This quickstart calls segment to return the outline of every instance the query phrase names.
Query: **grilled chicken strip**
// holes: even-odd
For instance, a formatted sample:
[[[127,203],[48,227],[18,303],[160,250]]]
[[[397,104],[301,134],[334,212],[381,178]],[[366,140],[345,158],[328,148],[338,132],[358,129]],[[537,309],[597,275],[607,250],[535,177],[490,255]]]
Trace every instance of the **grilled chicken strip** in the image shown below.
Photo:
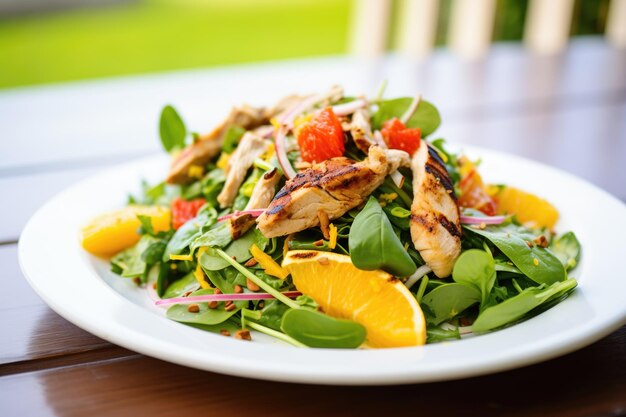
[[[410,230],[413,243],[426,263],[438,277],[442,278],[450,275],[456,259],[461,251],[461,238],[460,215],[452,182],[443,162],[435,150],[422,140],[420,147],[413,156],[411,164],[413,175],[413,182],[414,198],[411,208]]]
[[[275,194],[277,185],[280,180],[281,175],[277,168],[274,169],[265,173],[258,181],[254,188],[245,210],[266,208],[271,202]]]
[[[275,197],[264,214],[257,218],[258,227],[266,237],[275,237],[293,233],[317,226],[319,222],[318,211],[323,210],[330,220],[340,217],[351,209],[361,204],[384,180],[387,175],[397,169],[398,165],[388,159],[386,151],[376,146],[371,146],[368,157],[359,163],[344,157],[333,158],[312,166],[288,181]]]
[[[253,191],[249,201],[244,210],[261,209],[267,208],[274,196],[276,191],[276,187],[280,180],[281,176],[277,168],[265,173],[258,181]],[[234,240],[246,233],[255,223],[255,218],[248,214],[243,214],[231,218],[231,233]]]
[[[270,119],[284,112],[303,100],[303,96],[291,95],[280,100],[276,105],[266,108],[259,108],[246,105],[234,107],[226,118],[215,128],[210,133],[203,135],[194,143],[185,148],[173,161],[166,180],[168,183],[183,184],[193,180],[189,175],[189,169],[193,166],[203,166],[220,153],[224,135],[231,126],[238,126],[250,130],[269,124]]]
[[[353,115],[349,126],[349,130],[356,146],[363,152],[368,153],[369,147],[375,144],[374,140],[372,138],[369,113],[366,109],[357,109]]]
[[[221,208],[226,208],[232,204],[245,177],[247,172],[253,164],[254,160],[266,151],[269,142],[257,135],[251,132],[246,132],[242,138],[238,146],[229,159],[226,169],[226,178],[225,183],[217,199],[220,204]]]
[[[185,148],[173,161],[166,180],[169,183],[184,184],[194,179],[189,176],[189,169],[193,166],[203,166],[220,153],[224,135],[229,128],[233,126],[239,126],[247,130],[253,129],[269,122],[266,109],[253,107],[245,105],[240,107],[234,107],[226,118],[215,128],[210,133],[203,135],[194,143]]]

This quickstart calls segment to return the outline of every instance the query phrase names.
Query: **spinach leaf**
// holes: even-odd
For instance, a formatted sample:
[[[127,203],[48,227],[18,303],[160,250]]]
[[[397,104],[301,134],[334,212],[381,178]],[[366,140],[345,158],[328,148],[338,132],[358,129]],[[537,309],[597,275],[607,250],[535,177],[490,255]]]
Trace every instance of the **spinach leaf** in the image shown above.
[[[162,110],[159,123],[159,131],[162,144],[166,151],[169,152],[176,149],[182,149],[185,145],[185,138],[187,133],[185,125],[182,119],[175,109],[170,105],[166,105]]]
[[[245,134],[246,130],[239,126],[230,126],[224,135],[222,149],[225,152],[230,154],[235,150],[241,138]]]
[[[141,259],[148,265],[153,265],[159,262],[162,258],[167,245],[164,240],[158,240],[147,247],[145,251],[141,255]]]
[[[240,310],[238,308],[226,312],[224,303],[219,303],[216,309],[212,309],[208,308],[208,303],[204,302],[199,303],[197,303],[199,307],[199,312],[195,313],[189,312],[187,304],[175,304],[167,310],[166,316],[170,319],[178,322],[199,324],[208,325],[216,325],[224,322]],[[209,288],[208,289],[204,289],[193,292],[191,296],[213,294],[213,289]]]
[[[275,330],[281,330],[281,324],[283,316],[286,311],[290,310],[289,307],[282,303],[278,300],[270,300],[265,303],[264,309],[260,310],[261,314],[261,318],[255,321],[260,324],[266,326]]]
[[[336,319],[316,311],[303,308],[291,309],[284,313],[281,323],[281,330],[294,339],[310,347],[327,348],[357,348],[364,342],[366,335],[366,329],[361,324],[348,320],[340,319]]]
[[[214,333],[221,334],[222,330],[226,330],[233,334],[240,329],[240,327],[238,322],[233,316],[227,320],[219,324],[213,325],[200,324],[192,323],[185,323],[186,325],[202,330]]]
[[[562,264],[556,256],[549,250],[533,244],[534,235],[529,231],[523,229],[512,224],[501,226],[489,226],[483,229],[471,227],[465,227],[466,230],[474,234],[480,235],[486,238],[508,257],[519,270],[534,281],[540,284],[551,284],[555,282],[566,280],[566,273]],[[532,247],[528,246],[528,242],[531,242]]]
[[[209,204],[217,208],[218,204],[217,197],[221,191],[226,178],[224,171],[221,169],[213,169],[203,178],[201,191],[207,202]]]
[[[441,120],[440,115],[436,107],[431,103],[425,100],[421,100],[417,109],[413,115],[405,125],[410,128],[420,128],[423,138],[435,131],[440,126]],[[384,122],[395,117],[400,118],[408,109],[413,99],[409,97],[386,100],[380,102],[377,112],[372,115],[372,124],[374,129],[381,129]]]
[[[370,197],[364,208],[355,218],[349,233],[349,250],[352,261],[357,268],[364,270],[372,270],[381,269],[396,276],[404,277],[409,276],[415,272],[417,267],[405,249],[401,241],[397,236],[389,220],[378,202],[374,197]]]
[[[199,247],[224,247],[232,241],[232,236],[229,222],[220,222],[212,226],[204,233],[194,239],[190,247],[191,254]]]
[[[122,277],[127,277],[132,278],[142,276],[146,271],[148,265],[142,255],[152,244],[159,242],[159,240],[149,235],[143,235],[137,244],[119,253],[111,259],[111,263],[115,271],[119,273]]]
[[[577,238],[574,233],[570,231],[557,238],[551,243],[550,248],[554,254],[561,262],[567,270],[574,269],[580,260],[581,252],[581,246]]]
[[[162,258],[164,262],[169,261],[170,255],[182,253],[186,248],[190,246],[193,241],[200,236],[202,229],[214,225],[217,219],[217,213],[215,209],[211,207],[206,206],[199,211],[196,217],[188,221],[179,228],[174,234],[172,238],[168,243]]]
[[[234,288],[235,286],[234,279],[232,280],[227,279],[218,271],[203,270],[211,282],[214,286],[220,289],[222,293],[229,294],[234,293]],[[248,301],[237,301],[233,303],[239,308],[243,308],[248,305]]]
[[[301,295],[296,298],[296,302],[301,306],[306,307],[313,309],[317,309],[318,305],[316,301],[312,298],[306,295]]]
[[[550,299],[556,298],[576,287],[577,283],[574,279],[568,279],[561,282],[556,282],[545,289],[543,286],[526,288],[520,293],[498,304],[488,308],[481,312],[471,328],[475,332],[484,332],[510,324],[522,318],[523,316]]]
[[[272,287],[273,288],[278,290],[279,289],[285,285],[286,281],[269,275],[262,270],[260,269],[257,269],[253,270],[255,276],[256,276],[261,280]]]
[[[463,252],[455,262],[452,275],[455,282],[474,286],[481,294],[481,306],[485,304],[493,286],[496,278],[495,264],[491,255],[485,251],[475,249],[471,249]]]
[[[517,267],[515,267],[513,263],[503,256],[497,256],[494,258],[495,266],[495,270],[498,272],[507,272],[517,274],[523,274]]]
[[[165,292],[167,287],[169,284],[169,279],[171,271],[170,266],[167,262],[161,262],[159,269],[159,271],[156,282],[156,290],[158,297],[162,297]]]
[[[269,243],[269,239],[263,236],[263,235],[257,228],[253,228],[241,237],[228,245],[224,250],[229,255],[238,262],[242,263],[250,259],[252,256],[248,249],[255,243],[263,252]],[[202,267],[208,270],[222,270],[230,264],[214,252],[216,251],[209,249],[201,256],[200,260]]]
[[[485,309],[490,306],[495,305],[517,294],[513,292],[510,294],[507,287],[503,286],[494,285],[490,294],[485,303],[481,303],[481,309]]]
[[[426,319],[431,323],[437,325],[446,320],[453,318],[474,304],[480,302],[481,298],[481,292],[473,286],[461,283],[450,283],[441,285],[437,287],[422,297],[422,304],[426,306],[432,315]]]
[[[198,290],[199,284],[193,272],[186,275],[170,284],[169,286],[162,296],[162,298],[172,298],[179,297],[189,291],[193,291]]]

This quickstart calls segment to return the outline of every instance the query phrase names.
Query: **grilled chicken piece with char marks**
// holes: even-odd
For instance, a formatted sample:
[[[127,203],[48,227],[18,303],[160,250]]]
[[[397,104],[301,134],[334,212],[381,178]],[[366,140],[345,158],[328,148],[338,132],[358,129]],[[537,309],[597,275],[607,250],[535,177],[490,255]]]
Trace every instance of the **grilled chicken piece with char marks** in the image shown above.
[[[410,231],[413,243],[426,263],[438,277],[442,278],[450,275],[455,262],[461,251],[461,238],[460,215],[453,184],[443,162],[435,150],[423,140],[412,158],[411,166],[413,173],[413,182],[414,198],[411,209]]]
[[[217,199],[222,209],[231,205],[236,197],[240,187],[245,178],[248,171],[253,164],[255,159],[262,155],[268,148],[269,141],[262,138],[251,132],[245,133],[236,149],[229,159],[225,170],[226,174],[226,181]]]
[[[269,124],[270,119],[303,100],[303,97],[292,95],[282,99],[274,106],[266,108],[259,108],[246,105],[234,107],[226,118],[210,133],[200,136],[198,140],[184,149],[181,153],[174,158],[166,180],[169,183],[184,184],[194,180],[189,175],[189,169],[193,166],[199,166],[204,167],[208,162],[219,154],[221,150],[225,133],[233,126],[239,126],[249,131]]]
[[[269,205],[274,196],[276,191],[276,187],[280,180],[281,175],[276,167],[272,170],[267,172],[260,178],[255,186],[249,201],[244,210],[263,209]],[[243,214],[231,218],[231,233],[234,240],[246,233],[255,223],[255,218],[249,214]]]
[[[351,209],[361,204],[384,180],[387,175],[397,169],[400,158],[392,158],[397,162],[390,161],[385,150],[373,145],[369,150],[369,157],[359,163],[344,157],[333,158],[312,166],[288,181],[275,197],[264,214],[257,219],[258,227],[266,237],[275,237],[293,233],[317,226],[319,222],[318,212],[321,210],[327,214],[330,220],[340,217]]]

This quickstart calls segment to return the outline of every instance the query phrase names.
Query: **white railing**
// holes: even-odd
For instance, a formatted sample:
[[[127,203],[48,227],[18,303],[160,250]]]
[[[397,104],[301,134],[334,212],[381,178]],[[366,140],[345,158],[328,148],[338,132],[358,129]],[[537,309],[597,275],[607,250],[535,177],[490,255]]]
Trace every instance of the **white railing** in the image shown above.
[[[390,28],[391,12],[391,0],[354,0],[351,31],[351,51],[357,56],[375,57],[385,52],[390,31],[394,29],[400,53],[417,58],[428,56],[435,44],[440,6],[440,0],[402,0],[399,5],[397,27]],[[496,0],[452,0],[448,33],[448,45],[455,53],[466,58],[477,58],[487,53],[492,43],[494,25],[496,13]],[[564,50],[569,39],[574,7],[574,0],[530,0],[525,21],[523,40],[525,45],[536,54],[555,54]],[[606,38],[617,47],[626,47],[626,0],[611,0],[606,27]]]

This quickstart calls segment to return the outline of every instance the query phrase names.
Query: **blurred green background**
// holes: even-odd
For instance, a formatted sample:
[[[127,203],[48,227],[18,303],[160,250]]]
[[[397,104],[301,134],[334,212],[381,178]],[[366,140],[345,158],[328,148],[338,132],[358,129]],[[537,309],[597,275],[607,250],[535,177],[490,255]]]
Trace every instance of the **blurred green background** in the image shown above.
[[[0,11],[0,88],[62,81],[259,61],[347,53],[350,13],[354,5],[352,0],[136,0],[132,1],[116,1],[111,4],[58,8],[41,7],[27,10]],[[498,0],[494,41],[513,41],[521,39],[528,0]],[[577,0],[571,34],[599,34],[603,32],[609,0]],[[437,44],[445,45],[448,19],[451,0],[441,0]],[[401,0],[394,0],[393,21],[397,21]],[[392,50],[395,43],[392,23],[389,45]]]

